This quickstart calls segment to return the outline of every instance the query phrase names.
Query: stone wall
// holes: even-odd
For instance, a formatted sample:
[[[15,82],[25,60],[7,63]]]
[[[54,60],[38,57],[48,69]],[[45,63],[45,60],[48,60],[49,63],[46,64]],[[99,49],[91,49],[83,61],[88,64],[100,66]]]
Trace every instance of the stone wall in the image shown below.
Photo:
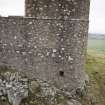
[[[69,91],[78,87],[79,84],[80,86],[82,81],[83,82],[85,74],[83,72],[84,63],[87,39],[88,29],[89,9],[90,0],[26,0],[25,4],[26,6],[26,16],[31,17],[33,17],[39,21],[40,25],[39,32],[41,32],[37,35],[43,40],[38,40],[38,45],[42,45],[41,46],[40,48],[44,48],[44,50],[41,50],[41,52],[40,56],[44,59],[41,64],[40,69],[36,70],[41,73],[37,75],[39,78],[51,81],[61,88],[65,88]],[[45,57],[45,56],[47,52],[48,57]],[[45,48],[48,48],[46,51]],[[39,65],[38,63],[37,66]]]
[[[85,53],[86,49],[87,38],[88,28],[88,20],[80,19],[59,20],[55,20],[45,19],[46,20],[24,17],[0,17],[0,65],[8,66],[24,73],[31,79],[36,78],[55,84],[58,88],[63,89],[70,91],[77,88],[82,85],[84,81],[84,77],[83,66],[85,61],[84,58]]]
[[[68,20],[72,18],[77,19],[88,19],[89,15],[89,4],[90,0],[26,0],[26,16],[30,17],[34,17],[40,19],[63,19]]]

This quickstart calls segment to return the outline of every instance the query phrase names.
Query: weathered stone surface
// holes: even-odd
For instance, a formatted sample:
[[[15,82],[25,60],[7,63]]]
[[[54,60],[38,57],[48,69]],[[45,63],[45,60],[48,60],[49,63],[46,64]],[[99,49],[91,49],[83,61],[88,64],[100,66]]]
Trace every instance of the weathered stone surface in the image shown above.
[[[27,75],[28,78],[23,78],[22,83],[28,83],[28,79],[29,79],[34,80],[27,84],[21,84],[19,75],[11,75],[11,72],[4,75],[5,78],[0,78],[0,96],[1,96],[0,100],[3,99],[5,95],[7,95],[10,103],[14,105],[19,105],[24,98],[28,96],[29,90],[33,95],[28,99],[33,100],[28,104],[34,105],[32,104],[43,105],[81,105],[75,100],[71,100],[67,104],[68,100],[66,96],[70,98],[74,95],[84,93],[85,79],[86,79],[84,71],[85,56],[87,40],[88,29],[89,7],[89,0],[26,0],[26,15],[27,17],[0,17],[0,66],[9,67],[22,73]],[[0,72],[1,74],[1,69]],[[39,87],[39,92],[38,90]]]
[[[72,98],[69,102],[68,100],[68,105],[81,105],[81,103],[73,99]]]
[[[31,93],[35,94],[36,93],[40,90],[40,85],[37,81],[33,80],[35,81],[30,81],[30,82],[29,86]]]
[[[0,17],[0,65],[6,65],[10,66],[15,69],[26,73],[28,77],[33,78],[37,78],[45,81],[49,81],[50,83],[54,84],[61,89],[64,89],[70,91],[79,87],[83,84],[84,80],[84,71],[83,73],[84,57],[86,48],[88,25],[88,21],[78,20],[62,21],[64,20],[37,20],[34,18],[11,17],[6,18]]]
[[[7,71],[9,72],[4,72],[0,73],[0,105],[5,105],[6,102],[6,105],[25,105],[23,104],[32,105],[37,105],[35,104],[40,105],[82,105],[79,102],[73,99],[73,96],[70,98],[61,90],[57,88],[53,85],[49,84],[49,83],[38,79],[34,80],[29,80],[26,76],[22,76],[22,74],[18,72],[11,72]]]
[[[88,19],[89,15],[89,4],[90,0],[26,0],[26,16],[31,17],[39,18],[40,19],[63,19],[68,20],[72,18],[77,19]]]
[[[29,90],[28,87],[28,79],[26,78],[21,77],[21,76],[22,75],[17,72],[13,73],[9,72],[4,73],[0,74],[0,98],[3,102],[3,100],[6,101],[8,97],[8,99],[9,103],[13,105],[20,105],[20,104],[23,99],[28,97]]]

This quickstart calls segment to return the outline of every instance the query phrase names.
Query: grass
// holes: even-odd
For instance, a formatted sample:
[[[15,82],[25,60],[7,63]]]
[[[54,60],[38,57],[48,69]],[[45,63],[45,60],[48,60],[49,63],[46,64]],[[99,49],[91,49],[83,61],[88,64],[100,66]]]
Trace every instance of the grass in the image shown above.
[[[103,58],[104,59],[101,58],[100,60],[100,57],[93,57],[92,55],[88,55],[87,58],[86,68],[86,72],[87,72],[90,78],[89,90],[89,94],[91,98],[93,96],[95,100],[98,100],[96,102],[101,104],[98,105],[105,105],[105,59]]]
[[[105,40],[103,41],[104,40],[99,40],[93,39],[95,40],[91,39],[93,40],[89,40],[89,44],[87,54],[88,52],[87,57],[86,68],[86,72],[87,72],[90,78],[90,82],[88,88],[89,92],[88,90],[88,94],[87,97],[84,98],[86,98],[85,103],[84,105],[95,105],[93,104],[97,105],[95,104],[101,105],[105,105]],[[92,99],[94,100],[92,102],[91,98]],[[90,97],[91,99],[89,99]]]

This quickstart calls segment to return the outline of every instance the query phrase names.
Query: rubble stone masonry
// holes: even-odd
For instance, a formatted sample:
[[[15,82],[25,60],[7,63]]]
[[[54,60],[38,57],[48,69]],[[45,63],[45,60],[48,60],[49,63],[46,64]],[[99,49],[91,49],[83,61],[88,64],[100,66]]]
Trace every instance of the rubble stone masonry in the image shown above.
[[[85,78],[84,68],[85,58],[86,49],[87,43],[88,30],[89,4],[89,0],[26,0],[26,17],[0,17],[0,65],[10,66],[12,68],[16,69],[16,70],[26,74],[28,77],[32,79],[37,78],[48,82],[55,85],[56,86],[61,89],[63,89],[71,92],[73,90],[83,85]]]

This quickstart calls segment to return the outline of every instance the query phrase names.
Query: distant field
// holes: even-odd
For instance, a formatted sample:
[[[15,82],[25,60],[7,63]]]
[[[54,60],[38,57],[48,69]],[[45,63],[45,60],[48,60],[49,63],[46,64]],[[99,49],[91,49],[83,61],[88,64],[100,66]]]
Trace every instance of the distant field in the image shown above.
[[[95,53],[104,54],[105,54],[105,40],[99,39],[89,39],[88,42],[88,51]]]

